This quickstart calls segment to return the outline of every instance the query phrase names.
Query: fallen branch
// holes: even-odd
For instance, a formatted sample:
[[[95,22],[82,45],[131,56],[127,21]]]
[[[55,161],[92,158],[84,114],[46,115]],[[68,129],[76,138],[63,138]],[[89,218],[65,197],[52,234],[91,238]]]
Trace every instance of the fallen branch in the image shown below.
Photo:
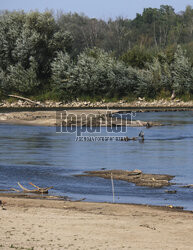
[[[34,184],[30,182],[29,184],[33,186],[37,189],[39,190],[41,188],[39,187]]]
[[[36,193],[40,194],[39,193],[43,194],[48,193],[48,190],[54,188],[51,186],[52,187],[41,188],[32,183],[28,183],[31,185],[35,187],[36,189],[31,190],[24,187],[18,182],[18,184],[23,191],[23,192],[28,193]],[[19,191],[16,189],[11,189],[13,190],[17,192]]]
[[[18,184],[23,191],[29,191],[31,190],[27,189],[24,187],[18,182]]]
[[[20,192],[20,190],[13,188],[11,188],[11,190],[16,192]]]
[[[17,98],[15,99],[20,99],[26,101],[30,103],[32,103],[36,105],[42,105],[38,103],[38,102],[30,100],[31,99],[27,98],[15,95],[7,95],[10,97]]]
[[[40,193],[45,192],[49,192],[47,191],[53,188],[53,186],[45,188],[41,188],[30,182],[29,184],[35,187]]]

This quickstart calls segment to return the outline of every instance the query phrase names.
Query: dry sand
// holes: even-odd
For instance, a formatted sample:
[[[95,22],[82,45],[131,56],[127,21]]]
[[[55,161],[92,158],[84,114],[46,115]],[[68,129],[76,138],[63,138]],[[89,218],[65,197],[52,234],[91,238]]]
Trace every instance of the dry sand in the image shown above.
[[[193,213],[189,212],[179,212],[171,209],[167,209],[137,205],[132,205],[97,203],[41,200],[18,198],[0,197],[1,201],[6,202],[5,210],[0,208],[0,249],[74,249],[105,249],[109,250],[114,249],[171,249],[193,249]]]
[[[56,111],[20,111],[16,112],[12,112],[2,113],[0,111],[0,123],[13,124],[21,125],[40,126],[56,126]],[[103,115],[104,113],[106,116],[107,111],[105,110],[100,110],[96,109],[94,110],[67,110],[68,114],[72,114],[77,116],[81,116],[83,114]],[[118,112],[118,110],[114,110],[111,112]],[[59,119],[59,124],[61,124],[61,122]]]
[[[25,125],[36,126],[59,126],[59,128],[62,124],[65,126],[71,126],[72,124],[75,126],[106,126],[121,126],[141,127],[149,125],[150,126],[161,126],[161,124],[157,122],[136,120],[131,117],[131,118],[127,120],[123,119],[112,118],[112,121],[106,117],[109,116],[109,112],[113,115],[121,110],[108,110],[102,109],[92,109],[94,110],[86,109],[83,110],[68,110],[67,113],[63,112],[63,115],[60,111],[56,116],[56,111],[29,111],[7,112],[0,113],[0,123],[9,124]],[[67,120],[67,115],[73,115],[72,121],[69,116]],[[88,115],[92,115],[92,117],[88,118]],[[63,118],[61,120],[61,113]],[[130,114],[132,112],[127,112]],[[86,117],[87,114],[87,119]]]

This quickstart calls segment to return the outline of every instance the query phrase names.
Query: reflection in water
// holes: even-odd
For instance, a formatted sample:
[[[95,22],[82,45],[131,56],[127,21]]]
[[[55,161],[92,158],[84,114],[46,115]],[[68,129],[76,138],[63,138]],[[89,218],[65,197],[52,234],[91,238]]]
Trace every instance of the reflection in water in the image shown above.
[[[193,112],[170,112],[166,113],[138,113],[136,119],[158,121],[166,124],[166,126],[143,129],[145,133],[145,140],[143,144],[135,141],[123,142],[110,141],[106,142],[75,142],[75,135],[67,134],[55,134],[55,128],[45,127],[18,126],[10,125],[0,125],[0,189],[5,188],[16,187],[18,181],[27,186],[30,181],[42,186],[54,186],[53,194],[68,195],[75,199],[85,198],[91,201],[112,201],[111,184],[109,180],[104,180],[99,178],[77,177],[75,175],[87,170],[98,170],[102,168],[131,170],[136,168],[148,173],[159,173],[175,175],[174,181],[178,184],[167,188],[157,189],[153,189],[145,187],[137,187],[133,184],[120,181],[115,181],[115,188],[116,202],[146,203],[151,204],[165,205],[169,204],[178,205],[182,205],[189,209],[193,209],[193,199],[192,201],[193,190],[179,187],[185,184],[192,184],[193,174],[192,167],[193,155],[192,157],[193,137]],[[138,135],[142,128],[128,128],[127,132],[124,136],[132,137]],[[169,194],[165,193],[165,189],[177,190],[176,194]],[[103,127],[101,135],[107,135]],[[167,123],[174,124],[168,127]]]

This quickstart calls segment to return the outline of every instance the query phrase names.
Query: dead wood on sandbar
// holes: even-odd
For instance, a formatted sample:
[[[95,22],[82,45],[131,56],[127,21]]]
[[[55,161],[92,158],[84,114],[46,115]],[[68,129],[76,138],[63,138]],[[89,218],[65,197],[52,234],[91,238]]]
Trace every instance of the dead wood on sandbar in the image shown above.
[[[29,184],[35,187],[35,189],[31,190],[26,188],[23,186],[18,182],[18,184],[22,190],[23,191],[13,188],[10,190],[17,192],[31,193],[42,194],[46,194],[49,192],[47,191],[53,188],[52,186],[50,187],[43,188],[39,187],[34,184],[30,182]]]

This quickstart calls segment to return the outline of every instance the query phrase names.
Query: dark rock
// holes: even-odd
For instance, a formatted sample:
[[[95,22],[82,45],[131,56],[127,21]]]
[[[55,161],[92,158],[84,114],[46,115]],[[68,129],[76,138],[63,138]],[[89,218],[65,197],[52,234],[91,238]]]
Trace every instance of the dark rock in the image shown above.
[[[174,194],[178,192],[175,190],[165,190],[165,192],[169,194]]]
[[[193,184],[189,184],[191,185],[180,186],[183,188],[193,188]]]

